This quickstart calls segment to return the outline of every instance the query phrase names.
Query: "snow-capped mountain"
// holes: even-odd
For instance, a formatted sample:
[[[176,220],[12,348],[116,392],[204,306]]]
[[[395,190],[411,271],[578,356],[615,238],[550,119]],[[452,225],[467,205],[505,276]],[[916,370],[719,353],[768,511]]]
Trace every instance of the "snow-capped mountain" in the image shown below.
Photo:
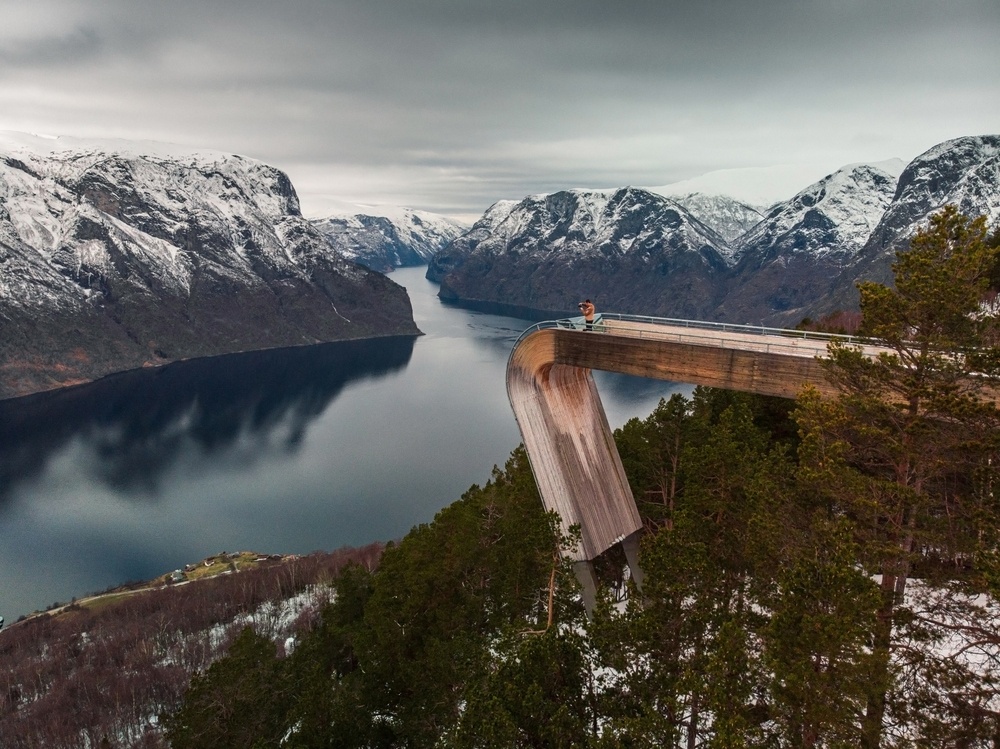
[[[713,229],[728,242],[733,243],[764,218],[766,207],[760,206],[753,206],[725,195],[695,192],[675,196],[671,199],[683,206],[703,223]]]
[[[440,283],[446,275],[456,269],[476,247],[481,242],[491,236],[493,232],[510,214],[518,205],[518,201],[508,200],[500,200],[491,206],[484,214],[468,231],[456,238],[435,254],[429,261],[425,278]]]
[[[403,208],[376,215],[364,213],[331,216],[323,219],[315,219],[311,221],[341,254],[350,259],[374,270],[388,272],[397,267],[413,266],[426,264],[434,254],[468,229],[468,226],[437,214]]]
[[[803,312],[829,293],[832,283],[847,266],[854,264],[867,239],[892,201],[897,176],[871,165],[851,165],[827,176],[789,199],[772,207],[765,218],[736,241],[738,260],[731,286],[721,309],[723,319],[753,323],[773,321],[776,315],[786,315],[794,323],[809,313]]]
[[[416,332],[406,292],[380,275],[340,257],[313,225],[301,216],[297,196],[285,173],[252,159],[215,152],[193,152],[163,144],[89,142],[0,134],[0,323],[5,331],[0,346],[0,398],[93,379],[110,372],[191,357],[377,335]]]
[[[573,190],[527,197],[515,205],[494,206],[490,214],[436,257],[429,267],[428,278],[441,277],[441,298],[466,303],[491,303],[530,310],[572,311],[579,300],[589,296],[603,309],[643,308],[654,314],[704,316],[716,304],[717,279],[731,263],[733,251],[725,240],[676,202],[641,189],[623,188],[603,191]],[[668,278],[674,293],[662,293]]]
[[[741,258],[748,256],[762,261],[782,255],[807,254],[819,256],[833,253],[848,259],[860,251],[892,200],[896,187],[897,177],[874,166],[858,165],[843,168],[804,189],[787,201],[773,206],[762,220],[739,238],[735,245]]]
[[[897,251],[903,248],[918,228],[927,225],[929,216],[949,204],[957,206],[960,212],[970,216],[986,215],[989,227],[996,227],[1000,221],[1000,135],[962,137],[944,142],[923,153],[906,166],[899,178],[893,201],[873,230],[862,251],[865,261],[863,272],[865,278],[886,282],[891,278],[891,266]]]
[[[788,325],[835,310],[858,309],[857,281],[867,279],[891,283],[891,263],[915,231],[945,204],[955,204],[966,215],[986,215],[992,229],[1000,223],[1000,136],[958,138],[935,146],[906,166],[899,160],[845,166],[766,210],[762,218],[740,235],[738,220],[752,222],[754,206],[744,203],[736,214],[731,197],[687,193],[670,186],[646,190],[569,191],[527,198],[516,205],[501,205],[430,260],[427,277],[441,282],[441,298],[472,305],[487,302],[554,313],[573,311],[578,296],[594,297],[600,309],[641,314],[679,316],[753,324]],[[662,194],[673,189],[672,199]]]

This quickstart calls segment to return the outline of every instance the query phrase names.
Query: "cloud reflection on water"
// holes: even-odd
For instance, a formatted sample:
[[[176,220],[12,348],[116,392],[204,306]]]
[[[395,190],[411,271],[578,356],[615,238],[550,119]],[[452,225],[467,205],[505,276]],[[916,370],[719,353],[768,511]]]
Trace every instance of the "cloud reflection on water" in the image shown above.
[[[38,478],[60,454],[82,439],[96,458],[88,462],[93,479],[114,490],[155,496],[161,474],[176,464],[182,452],[194,450],[206,458],[240,450],[242,440],[294,452],[301,445],[304,432],[349,383],[377,377],[405,368],[413,352],[414,337],[393,337],[246,353],[174,363],[160,368],[121,373],[87,385],[0,402],[0,510],[18,485]],[[267,451],[242,451],[248,461]]]

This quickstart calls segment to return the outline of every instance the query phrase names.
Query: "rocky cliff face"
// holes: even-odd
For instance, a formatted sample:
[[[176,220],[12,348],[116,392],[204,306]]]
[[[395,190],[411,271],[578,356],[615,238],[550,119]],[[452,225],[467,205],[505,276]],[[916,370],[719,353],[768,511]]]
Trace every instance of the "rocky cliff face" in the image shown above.
[[[406,292],[386,278],[340,257],[300,212],[296,193],[284,173],[253,160],[219,153],[192,153],[153,144],[83,144],[8,134],[0,138],[0,326],[0,398],[96,379],[110,372],[194,357],[370,336],[417,333]]]
[[[863,165],[843,168],[806,188],[788,200],[772,207],[766,217],[736,241],[737,262],[728,283],[729,290],[719,309],[719,317],[751,323],[783,321],[787,324],[794,324],[812,312],[816,304],[830,294],[845,269],[856,264],[860,251],[892,200],[897,177],[875,167]]]
[[[986,214],[992,227],[1000,221],[1000,136],[960,138],[940,144],[918,157],[897,177],[895,170],[872,165],[848,166],[770,208],[758,222],[741,233],[739,221],[752,222],[753,214],[733,208],[734,201],[714,201],[693,195],[672,199],[632,188],[601,192],[574,191],[529,197],[519,203],[501,205],[431,259],[427,277],[441,282],[440,297],[465,304],[496,302],[558,314],[573,313],[577,298],[591,296],[602,310],[770,325],[794,325],[804,317],[857,307],[856,282],[862,278],[891,283],[891,263],[918,227],[926,225],[928,216],[951,202],[971,216]]]
[[[482,241],[491,237],[493,233],[508,217],[518,205],[518,201],[502,200],[491,206],[477,222],[465,233],[458,237],[432,256],[429,261],[426,278],[439,283],[450,273],[460,266]]]
[[[468,226],[438,215],[422,211],[402,209],[389,215],[374,215],[362,214],[335,216],[311,221],[342,256],[380,272],[390,272],[395,268],[427,264],[436,253],[467,230]]]
[[[704,316],[719,302],[717,278],[725,272],[733,252],[723,238],[674,201],[640,189],[624,188],[611,191],[570,190],[547,195],[531,196],[514,205],[497,205],[468,233],[435,257],[428,270],[428,278],[441,278],[440,298],[468,303],[494,303],[527,310],[575,312],[576,303],[586,297],[594,299],[600,309],[641,309],[650,314],[677,316]]]
[[[841,284],[845,289],[835,301],[842,306],[856,304],[857,295],[853,288],[854,281],[862,278],[887,283],[892,279],[891,267],[897,251],[905,250],[908,241],[917,229],[927,225],[928,217],[945,205],[955,204],[962,213],[971,216],[986,215],[989,227],[997,227],[1000,222],[1000,135],[959,138],[944,142],[923,153],[906,166],[899,178],[893,200],[866,241],[855,273]]]
[[[762,220],[767,209],[763,207],[753,206],[724,195],[710,195],[703,193],[686,193],[672,198],[705,224],[714,230],[728,242],[733,243]]]

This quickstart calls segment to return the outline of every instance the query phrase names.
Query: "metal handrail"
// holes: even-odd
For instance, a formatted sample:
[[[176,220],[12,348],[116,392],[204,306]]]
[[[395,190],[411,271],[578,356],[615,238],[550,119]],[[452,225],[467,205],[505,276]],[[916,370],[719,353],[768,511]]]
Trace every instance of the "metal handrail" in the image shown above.
[[[609,320],[669,326],[676,328],[755,335],[771,338],[796,339],[831,342],[838,341],[849,344],[862,345],[871,343],[868,339],[845,334],[827,333],[741,324],[726,323],[615,313],[601,313],[595,316],[594,325],[598,327],[603,320]],[[537,322],[522,332],[514,344],[514,349],[526,337],[532,333],[542,329],[555,328],[582,330],[585,322],[583,316],[577,316]],[[707,342],[716,347],[724,347],[725,339],[720,339],[716,336],[700,336],[693,334],[687,337]],[[640,338],[649,331],[633,328]],[[768,341],[767,345],[783,346],[775,341]],[[631,330],[625,326],[617,330]]]

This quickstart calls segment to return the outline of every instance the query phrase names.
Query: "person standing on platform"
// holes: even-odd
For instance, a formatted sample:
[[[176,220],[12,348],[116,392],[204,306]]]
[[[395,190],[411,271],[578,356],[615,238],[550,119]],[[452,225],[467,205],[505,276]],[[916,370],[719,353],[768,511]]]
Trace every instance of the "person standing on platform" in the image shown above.
[[[595,306],[590,299],[586,299],[585,301],[578,304],[579,309],[583,315],[585,320],[585,327],[586,331],[592,331],[594,322],[595,310]]]

